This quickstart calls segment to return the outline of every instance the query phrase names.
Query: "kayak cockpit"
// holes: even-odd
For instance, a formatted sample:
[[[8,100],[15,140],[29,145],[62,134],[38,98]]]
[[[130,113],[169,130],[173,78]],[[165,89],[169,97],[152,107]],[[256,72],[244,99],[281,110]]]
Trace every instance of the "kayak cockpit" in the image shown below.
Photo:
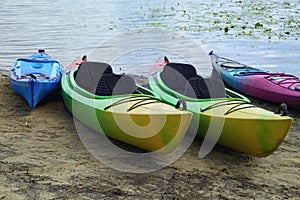
[[[196,70],[194,66],[188,64],[174,63],[169,63],[164,66],[164,68],[160,74],[161,79],[164,83],[167,86],[171,89],[185,96],[193,98],[200,98],[204,99],[213,97],[214,98],[225,98],[225,88],[223,83],[220,77],[220,81],[216,78],[204,78],[196,74]]]
[[[132,77],[128,75],[122,74],[123,75],[118,74],[114,74],[112,68],[109,64],[100,62],[93,62],[87,61],[89,62],[82,62],[74,73],[74,79],[77,85],[84,90],[97,96],[108,97],[117,95],[136,94],[143,94],[152,96],[156,96],[149,90],[141,86],[137,85]]]

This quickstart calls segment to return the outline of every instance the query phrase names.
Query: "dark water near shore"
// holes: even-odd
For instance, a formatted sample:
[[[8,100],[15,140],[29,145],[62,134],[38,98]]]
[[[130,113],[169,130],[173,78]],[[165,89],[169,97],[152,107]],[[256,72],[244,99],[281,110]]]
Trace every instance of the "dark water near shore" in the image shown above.
[[[14,63],[17,58],[27,56],[39,49],[44,49],[56,59],[66,66],[76,57],[88,54],[96,47],[113,36],[123,33],[129,33],[133,30],[144,30],[150,28],[167,30],[171,33],[179,34],[192,40],[197,44],[203,43],[207,52],[213,50],[218,54],[261,68],[274,71],[283,71],[300,76],[300,43],[298,39],[300,35],[300,0],[291,1],[273,0],[266,2],[261,0],[257,1],[188,1],[171,0],[161,1],[156,0],[150,1],[131,1],[123,0],[119,1],[113,0],[106,1],[92,0],[83,1],[75,0],[60,1],[54,0],[50,2],[45,0],[3,0],[0,9],[0,69],[7,70]],[[160,38],[166,47],[171,46],[182,47],[182,51],[187,51],[197,57],[197,52],[191,45],[185,46],[172,38]],[[147,47],[150,41],[139,41],[141,46]],[[158,50],[155,55],[157,58],[162,56]],[[138,63],[138,59],[128,66]]]

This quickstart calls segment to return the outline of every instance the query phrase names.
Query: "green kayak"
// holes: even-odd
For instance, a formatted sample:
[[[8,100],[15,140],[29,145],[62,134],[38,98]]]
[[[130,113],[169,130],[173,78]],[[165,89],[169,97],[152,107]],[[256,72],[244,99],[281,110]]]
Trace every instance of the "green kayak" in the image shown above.
[[[63,98],[66,107],[73,115],[76,118],[88,127],[109,137],[135,146],[145,150],[164,154],[172,152],[179,144],[185,135],[190,123],[192,117],[192,113],[183,109],[176,108],[168,104],[162,102],[158,96],[148,89],[136,84],[130,76],[126,75],[118,75],[113,73],[111,66],[105,63],[78,61],[73,66],[69,66],[67,71],[63,76],[61,81]]]
[[[178,99],[183,99],[186,103],[187,109],[193,113],[193,118],[190,128],[197,132],[197,135],[205,139],[203,141],[213,144],[217,143],[235,150],[241,152],[254,156],[260,157],[264,157],[269,155],[276,150],[283,140],[288,132],[292,122],[292,118],[286,116],[286,107],[282,105],[281,114],[277,114],[255,106],[249,102],[247,98],[237,93],[225,88],[219,79],[209,78],[204,78],[198,75],[194,66],[187,64],[166,62],[163,67],[156,67],[151,73],[148,78],[150,89],[155,93],[160,96],[162,100],[173,105],[177,104]]]

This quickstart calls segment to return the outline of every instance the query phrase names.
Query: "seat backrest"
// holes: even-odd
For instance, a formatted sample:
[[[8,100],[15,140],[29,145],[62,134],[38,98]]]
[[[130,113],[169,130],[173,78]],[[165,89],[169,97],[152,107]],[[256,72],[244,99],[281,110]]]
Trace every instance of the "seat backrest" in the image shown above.
[[[103,74],[103,76],[101,77],[97,86],[96,93],[96,95],[103,96],[108,96],[126,94],[131,94],[135,92],[137,88],[137,87],[134,80],[129,76],[127,75],[122,75],[110,74],[106,73],[108,74]]]
[[[204,78],[200,77],[202,76],[197,76],[189,79],[185,86],[185,88],[184,95],[189,97],[196,98],[210,98],[210,95],[209,90],[205,82]]]
[[[224,84],[221,78],[216,78],[210,77],[212,78],[206,78],[204,79],[206,84],[209,89],[210,98],[224,98],[226,93]]]
[[[110,74],[113,73],[110,65],[106,63],[94,62],[82,62],[79,67],[75,77],[75,80],[78,85],[84,89],[94,94],[96,93],[97,86],[100,79],[103,75],[103,74],[110,73]]]
[[[161,77],[164,83],[170,88],[182,94],[184,92],[186,83],[188,79],[189,79],[196,76],[196,70],[194,66],[188,64],[174,63],[167,63],[169,64],[165,65],[163,70],[161,74]]]

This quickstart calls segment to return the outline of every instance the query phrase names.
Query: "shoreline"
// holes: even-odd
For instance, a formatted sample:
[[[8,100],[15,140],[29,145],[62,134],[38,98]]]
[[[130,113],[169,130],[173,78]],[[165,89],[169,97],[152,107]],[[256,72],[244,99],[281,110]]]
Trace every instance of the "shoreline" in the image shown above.
[[[290,108],[288,115],[294,118],[291,129],[278,149],[271,155],[265,158],[257,158],[242,154],[218,145],[203,159],[198,159],[198,153],[201,141],[195,140],[187,152],[171,165],[162,169],[146,174],[135,174],[120,172],[110,168],[93,158],[82,144],[76,132],[73,119],[64,106],[61,95],[58,91],[41,102],[36,109],[31,110],[24,100],[10,88],[8,75],[0,70],[0,127],[0,179],[2,184],[0,188],[0,199],[97,199],[101,198],[132,199],[197,199],[202,198],[225,199],[248,199],[252,198],[259,199],[272,199],[296,198],[300,196],[300,158],[299,154],[300,146],[300,120],[299,111]],[[249,97],[253,104],[275,112],[277,106],[273,104]]]

